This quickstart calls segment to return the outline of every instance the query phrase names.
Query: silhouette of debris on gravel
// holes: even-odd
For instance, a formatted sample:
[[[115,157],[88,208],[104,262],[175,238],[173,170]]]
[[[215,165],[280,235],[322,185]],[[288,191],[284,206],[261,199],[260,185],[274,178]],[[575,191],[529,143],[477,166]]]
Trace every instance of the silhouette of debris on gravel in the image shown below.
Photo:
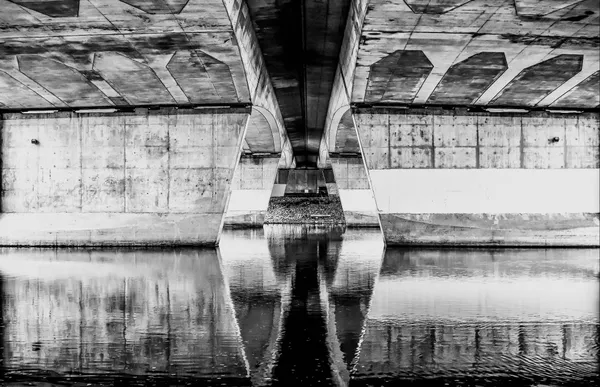
[[[345,220],[339,196],[330,196],[292,197],[271,197],[264,224],[297,223],[322,224],[343,224]]]

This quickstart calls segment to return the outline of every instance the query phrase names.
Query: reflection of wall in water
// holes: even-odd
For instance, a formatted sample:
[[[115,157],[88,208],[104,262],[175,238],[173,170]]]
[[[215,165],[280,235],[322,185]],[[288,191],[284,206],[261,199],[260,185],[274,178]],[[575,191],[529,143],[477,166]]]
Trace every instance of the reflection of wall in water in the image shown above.
[[[591,377],[597,375],[599,345],[598,340],[598,265],[597,250],[457,250],[387,249],[379,278],[375,286],[356,369],[355,377],[366,377],[381,373],[400,377],[431,376],[456,372],[463,375],[491,374],[495,372],[553,378],[568,375]]]
[[[0,269],[7,278],[4,287],[4,311],[6,315],[5,360],[9,367],[29,367],[60,372],[70,371],[144,373],[148,371],[177,373],[196,372],[197,377],[207,372],[240,377],[246,373],[236,338],[239,334],[235,322],[232,307],[228,304],[226,290],[215,250],[181,252],[129,253],[86,252],[56,253],[50,251],[20,250],[4,250],[0,262]]]
[[[453,370],[459,372],[480,372],[487,375],[496,372],[514,372],[540,376],[556,377],[577,372],[581,377],[597,375],[598,327],[592,324],[567,323],[563,324],[517,324],[497,325],[491,323],[479,325],[440,325],[433,322],[420,322],[414,325],[397,325],[392,322],[376,321],[369,320],[361,347],[356,376],[372,375],[378,373],[406,376],[415,372],[422,376]]]

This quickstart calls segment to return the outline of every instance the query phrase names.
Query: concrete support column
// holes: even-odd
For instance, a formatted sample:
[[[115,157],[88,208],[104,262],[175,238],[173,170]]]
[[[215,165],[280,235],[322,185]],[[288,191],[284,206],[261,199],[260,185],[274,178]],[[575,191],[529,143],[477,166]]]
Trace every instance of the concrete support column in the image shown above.
[[[63,113],[30,116],[18,114],[5,114],[2,122],[2,190],[0,222],[0,245],[78,245],[168,245],[172,244],[211,245],[217,244],[235,170],[250,109],[230,109],[226,111],[164,109],[153,111],[140,109],[133,113],[120,113],[111,115]]]
[[[330,155],[331,164],[334,172],[338,192],[344,213],[346,224],[352,226],[374,226],[378,225],[377,210],[372,191],[370,188],[365,168],[361,157],[334,157],[334,155]]]
[[[598,114],[553,115],[539,112],[520,115],[503,115],[426,109],[405,112],[378,110],[357,110],[354,115],[385,238],[387,244],[494,245],[539,246],[599,246],[599,135]]]
[[[225,222],[232,225],[261,226],[263,225],[278,168],[278,164],[281,156],[269,157],[244,156],[243,154],[237,168],[234,174],[231,197]]]

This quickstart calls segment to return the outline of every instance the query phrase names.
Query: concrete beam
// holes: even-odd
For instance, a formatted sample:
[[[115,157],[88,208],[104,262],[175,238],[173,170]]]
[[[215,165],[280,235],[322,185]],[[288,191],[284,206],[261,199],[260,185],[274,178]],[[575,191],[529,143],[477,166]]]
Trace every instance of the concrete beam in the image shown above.
[[[284,153],[286,166],[291,167],[293,155],[292,148],[288,138],[280,108],[276,98],[271,79],[267,70],[265,62],[250,16],[249,10],[246,2],[241,0],[223,0],[230,20],[240,53],[250,94],[250,99],[258,112],[263,115],[269,126],[273,135],[274,147],[275,151]]]
[[[364,19],[367,11],[368,0],[352,0],[350,6],[344,34],[344,39],[341,46],[338,66],[336,70],[334,81],[328,107],[323,134],[319,150],[319,157],[318,164],[320,168],[328,167],[327,156],[329,151],[333,151],[333,147],[335,143],[335,132],[337,131],[338,125],[343,116],[350,107],[352,93],[354,74],[358,54],[359,40],[362,32]]]

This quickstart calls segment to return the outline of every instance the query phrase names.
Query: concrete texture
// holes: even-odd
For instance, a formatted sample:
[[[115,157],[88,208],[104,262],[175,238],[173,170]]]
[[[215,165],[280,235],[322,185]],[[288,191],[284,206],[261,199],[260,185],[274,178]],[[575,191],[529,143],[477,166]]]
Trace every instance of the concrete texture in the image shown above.
[[[537,2],[505,0],[498,1],[491,5],[483,1],[450,1],[406,2],[402,0],[354,1],[360,9],[364,9],[364,16],[358,25],[360,40],[346,34],[348,52],[358,51],[355,57],[350,54],[346,57],[355,64],[347,64],[349,69],[356,68],[343,76],[352,103],[381,101],[373,96],[387,93],[390,97],[384,101],[396,103],[434,104],[447,102],[451,105],[470,104],[487,106],[490,102],[507,106],[548,106],[599,69],[598,36],[598,16],[600,9],[597,2],[546,1],[542,7]],[[412,90],[408,95],[393,97],[396,85],[402,83],[417,84],[421,78],[412,62],[404,66],[400,61],[386,83],[385,90],[372,94],[381,87],[372,83],[372,76],[378,72],[378,64],[401,55],[418,55],[423,63],[430,62],[433,68],[419,88],[406,86],[405,91]],[[595,98],[573,100],[573,107],[598,107],[597,92]],[[439,101],[441,90],[449,94]],[[351,44],[359,47],[350,49]]]
[[[346,226],[358,227],[362,226],[367,227],[379,227],[379,222],[376,203],[370,186],[365,168],[361,157],[332,157],[331,162],[340,199],[344,213]]]
[[[247,1],[249,11],[264,58],[264,63],[271,77],[276,97],[282,112],[297,162],[299,166],[315,167],[327,110],[326,102],[330,95],[343,36],[350,0],[335,1],[329,0],[321,1],[307,0],[302,2],[286,0],[280,1],[269,0],[265,1]]]
[[[327,182],[323,169],[290,169],[285,172],[285,179],[286,185],[285,194],[299,194],[306,193],[317,194],[320,187],[326,187]]]
[[[598,74],[600,67],[598,47],[598,17],[600,9],[596,2],[588,1],[581,2],[559,1],[538,2],[503,0],[490,5],[483,1],[453,1],[353,0],[351,4],[325,124],[325,132],[320,149],[319,166],[327,165],[327,152],[335,152],[338,145],[347,142],[346,138],[336,136],[340,122],[351,105],[373,105],[377,104],[404,105],[488,106],[492,104],[507,107],[587,109],[597,109],[600,105]]]
[[[555,115],[544,113],[506,116],[462,111],[428,110],[410,110],[405,113],[360,110],[354,115],[385,238],[387,244],[410,244],[599,246],[600,242],[599,202],[600,164],[598,153],[599,130],[597,114]]]
[[[269,204],[269,200],[271,197],[273,185],[278,169],[280,157],[245,157],[243,154],[233,176],[231,196],[225,219],[225,225],[230,226],[262,227]]]
[[[575,246],[600,246],[600,241],[598,231],[600,227],[600,216],[596,213],[466,213],[442,214],[433,213],[421,214],[409,214],[381,213],[380,217],[386,243],[390,245],[468,246],[537,246],[552,247]]]
[[[502,169],[508,168],[543,169],[563,168],[570,169],[599,168],[599,149],[598,114],[593,113],[577,115],[539,113],[506,115],[483,113],[470,113],[464,110],[451,112],[439,110],[414,110],[406,113],[381,110],[361,110],[355,116],[358,126],[364,155],[369,169],[440,168],[444,169],[463,168]]]
[[[163,109],[158,111],[143,111],[110,115],[61,113],[53,115],[32,116],[5,114],[2,123],[2,196],[0,222],[0,240],[2,244],[62,245],[113,244],[117,245],[148,244],[217,244],[223,215],[226,209],[234,170],[237,164],[249,110],[241,109],[218,113]]]
[[[0,57],[0,78],[22,84],[28,95],[37,95],[45,101],[44,106],[75,107],[145,105],[214,104],[250,102],[251,98],[243,63],[227,7],[222,1],[207,0],[182,2],[144,1],[81,0],[77,1],[17,1],[0,0],[2,26]],[[0,102],[7,108],[39,108],[38,99],[20,99],[20,103],[0,96]]]
[[[274,149],[270,152],[281,152],[283,156],[281,166],[288,168],[294,163],[292,146],[287,134],[286,128],[270,77],[265,64],[265,60],[258,42],[257,36],[252,24],[247,3],[241,0],[225,0],[223,3],[228,13],[240,53],[245,72],[253,108],[261,114],[268,123],[274,138]],[[254,119],[259,117],[253,113],[251,120],[250,132],[251,136],[246,138],[251,140],[252,134],[256,129]]]

